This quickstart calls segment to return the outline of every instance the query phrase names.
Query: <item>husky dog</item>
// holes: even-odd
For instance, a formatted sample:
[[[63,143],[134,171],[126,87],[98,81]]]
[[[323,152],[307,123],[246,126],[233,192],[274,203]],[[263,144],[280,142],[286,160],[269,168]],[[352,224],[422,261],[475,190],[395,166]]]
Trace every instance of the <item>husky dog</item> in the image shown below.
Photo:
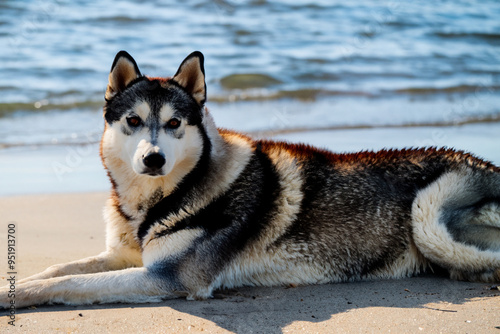
[[[104,110],[105,127],[101,143],[101,156],[112,185],[111,195],[106,205],[107,239],[106,251],[94,257],[51,267],[18,283],[14,302],[17,307],[48,303],[79,304],[122,302],[131,303],[158,301],[181,294],[190,299],[209,299],[215,289],[245,286],[300,285],[386,278],[402,278],[422,273],[434,266],[446,269],[454,279],[488,282],[500,281],[500,168],[466,153],[435,148],[337,154],[307,146],[253,139],[233,131],[218,129],[205,106],[206,90],[203,55],[198,51],[188,55],[172,78],[143,77],[134,59],[122,50],[112,63]],[[11,302],[4,287],[0,294],[0,305],[7,308]]]

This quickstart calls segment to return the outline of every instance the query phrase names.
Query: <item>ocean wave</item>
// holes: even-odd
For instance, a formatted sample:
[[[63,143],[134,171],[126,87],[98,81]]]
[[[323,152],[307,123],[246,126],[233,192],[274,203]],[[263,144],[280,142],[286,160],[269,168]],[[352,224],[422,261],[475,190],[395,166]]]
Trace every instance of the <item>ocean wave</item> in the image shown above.
[[[291,124],[290,126],[270,129],[244,131],[249,135],[258,138],[286,134],[306,132],[333,131],[368,129],[392,129],[441,127],[441,128],[461,126],[474,124],[495,123],[500,122],[500,112],[486,115],[477,115],[446,121],[433,121],[390,123],[373,124],[360,122],[355,124],[341,124],[313,126],[305,126],[303,127]],[[83,134],[63,136],[56,139],[42,139],[34,141],[24,142],[0,142],[0,150],[3,149],[29,147],[68,146],[78,146],[95,145],[100,141],[101,131]]]
[[[314,88],[280,89],[281,81],[270,76],[255,74],[235,74],[222,78],[219,82],[222,89],[209,94],[209,102],[223,103],[241,101],[270,101],[283,100],[316,101],[325,98],[339,97],[337,98],[348,97],[385,98],[393,96],[420,96],[431,97],[446,94],[472,94],[491,93],[500,91],[500,85],[459,85],[443,87],[410,87],[394,89],[369,90]],[[77,90],[46,93],[46,98],[27,102],[0,102],[0,118],[16,112],[39,112],[69,110],[97,110],[102,109],[104,102],[100,92],[92,94],[86,99],[80,100],[83,93]],[[0,87],[0,91],[12,89],[10,87]]]
[[[321,98],[337,96],[338,97],[344,96],[345,97],[353,96],[374,97],[375,95],[371,93],[362,91],[351,91],[331,90],[316,88],[312,88],[308,89],[275,90],[263,89],[234,90],[230,92],[226,92],[225,94],[214,94],[209,97],[209,101],[220,103],[242,101],[272,101],[276,100],[289,99],[303,101],[315,101]]]
[[[68,22],[79,23],[86,23],[91,22],[89,23],[104,24],[110,24],[115,23],[123,25],[130,24],[136,24],[147,23],[151,21],[151,18],[147,17],[134,17],[122,15],[113,15],[111,16],[101,16],[93,18],[80,19],[80,18],[71,20]]]
[[[317,88],[284,89],[282,90],[278,89],[274,90],[270,89],[246,89],[248,90],[235,89],[227,92],[211,95],[208,100],[221,103],[225,102],[246,101],[267,101],[285,99],[293,99],[303,101],[316,101],[319,99],[327,97],[351,97],[356,96],[374,98],[384,98],[394,96],[422,96],[431,97],[446,94],[472,94],[491,93],[500,91],[500,85],[485,85],[480,84],[476,85],[461,85],[442,87],[412,87],[393,89],[386,89],[369,91],[365,90],[341,90]]]
[[[491,42],[500,43],[500,33],[476,32],[435,32],[434,35],[441,38],[448,39],[458,39],[471,38],[476,39],[487,42]]]
[[[228,89],[239,89],[260,88],[274,86],[283,82],[269,75],[261,74],[254,74],[250,73],[248,74],[232,74],[224,77],[220,79],[220,83],[223,88]]]
[[[90,109],[94,110],[99,109],[103,107],[104,103],[103,101],[87,100],[89,101],[75,101],[64,103],[51,103],[47,100],[38,100],[33,102],[14,102],[0,103],[0,117],[4,117],[15,112],[35,112],[56,111],[78,109]]]
[[[462,118],[449,121],[412,122],[405,123],[385,124],[364,124],[362,123],[350,125],[325,125],[314,127],[292,127],[259,131],[259,130],[247,132],[249,134],[258,137],[264,137],[282,134],[306,132],[325,131],[345,130],[368,129],[381,129],[404,128],[410,128],[447,127],[464,126],[464,125],[488,123],[495,123],[500,122],[500,113],[497,113],[489,115],[480,115]]]
[[[500,85],[493,85],[487,86],[479,84],[477,85],[467,85],[463,84],[465,85],[460,85],[444,87],[414,87],[398,89],[392,91],[399,94],[422,95],[427,95],[440,94],[447,93],[445,94],[462,93],[471,93],[492,92],[500,90]]]

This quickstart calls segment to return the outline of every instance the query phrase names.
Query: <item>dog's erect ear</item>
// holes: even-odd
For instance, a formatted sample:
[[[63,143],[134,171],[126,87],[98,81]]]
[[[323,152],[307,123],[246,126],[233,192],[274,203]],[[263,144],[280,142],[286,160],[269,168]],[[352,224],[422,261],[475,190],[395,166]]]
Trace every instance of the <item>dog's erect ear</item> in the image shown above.
[[[106,100],[110,99],[119,92],[123,91],[131,81],[141,76],[139,69],[134,59],[125,51],[120,51],[116,56],[113,62],[109,76],[108,84],[107,89],[105,95]]]
[[[204,67],[204,57],[202,53],[197,50],[184,59],[173,79],[181,86],[184,87],[189,94],[191,94],[201,107],[206,102],[206,89]]]

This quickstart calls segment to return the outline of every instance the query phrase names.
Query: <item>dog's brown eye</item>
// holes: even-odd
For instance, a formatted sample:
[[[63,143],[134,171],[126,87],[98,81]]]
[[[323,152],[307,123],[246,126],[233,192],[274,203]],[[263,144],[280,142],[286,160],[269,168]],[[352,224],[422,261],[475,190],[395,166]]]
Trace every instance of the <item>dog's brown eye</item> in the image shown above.
[[[129,117],[127,118],[127,122],[130,127],[138,127],[141,123],[141,119],[139,117],[135,116],[131,117]]]
[[[181,123],[181,121],[175,118],[170,119],[167,123],[167,127],[173,129],[175,129],[179,127]]]

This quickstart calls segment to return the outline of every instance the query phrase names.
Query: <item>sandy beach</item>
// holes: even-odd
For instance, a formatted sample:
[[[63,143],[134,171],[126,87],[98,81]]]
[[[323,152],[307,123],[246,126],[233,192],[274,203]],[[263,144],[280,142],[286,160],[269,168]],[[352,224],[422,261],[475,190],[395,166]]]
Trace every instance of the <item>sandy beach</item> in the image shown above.
[[[390,332],[403,333],[500,333],[500,291],[487,284],[452,281],[442,277],[424,276],[402,280],[377,281],[297,287],[247,288],[221,292],[217,299],[204,301],[168,300],[158,304],[69,306],[45,306],[16,310],[14,327],[8,324],[9,319],[5,311],[0,312],[0,332],[53,333],[138,333],[142,332],[153,333],[327,333],[339,332],[352,333]],[[7,224],[16,223],[17,256],[16,265],[18,279],[34,274],[51,265],[97,254],[104,249],[105,240],[102,210],[107,193],[83,193],[79,194],[38,195],[0,198],[2,223],[0,234],[0,247],[6,252]],[[2,285],[6,283],[7,256],[0,256]]]

